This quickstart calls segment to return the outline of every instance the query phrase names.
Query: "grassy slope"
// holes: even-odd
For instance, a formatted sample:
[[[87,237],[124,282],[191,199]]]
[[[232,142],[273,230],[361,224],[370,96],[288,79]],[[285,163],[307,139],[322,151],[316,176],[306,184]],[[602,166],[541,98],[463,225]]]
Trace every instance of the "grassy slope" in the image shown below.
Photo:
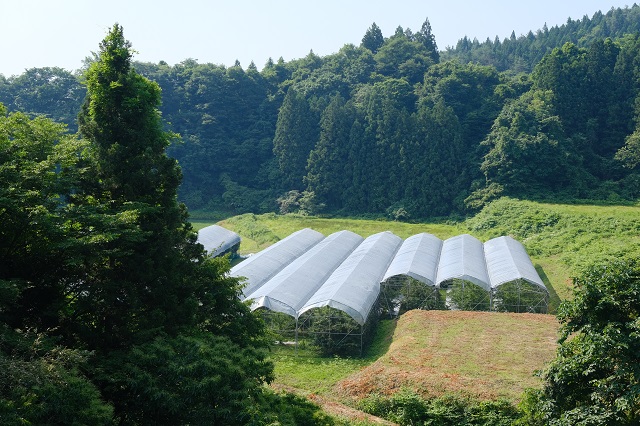
[[[532,373],[554,355],[557,324],[552,316],[445,312],[418,312],[403,316],[399,321],[397,329],[383,323],[375,347],[370,350],[366,358],[358,360],[322,359],[306,356],[295,357],[292,353],[281,350],[274,353],[277,383],[328,396],[340,395],[344,402],[370,391],[389,392],[405,386],[426,394],[465,389],[472,395],[490,398],[500,396],[515,399],[524,387],[537,385]],[[443,239],[463,233],[469,233],[484,241],[500,235],[510,235],[523,243],[552,295],[551,310],[555,308],[561,299],[571,297],[571,277],[579,274],[584,267],[592,263],[629,255],[640,256],[640,208],[631,206],[560,205],[503,199],[493,203],[473,218],[461,223],[445,224],[409,224],[397,222],[349,219],[328,219],[289,215],[242,215],[225,220],[219,223],[243,236],[242,253],[255,252],[302,228],[308,227],[326,234],[347,228],[365,237],[388,229],[403,238],[421,232],[429,232]],[[197,223],[196,228],[207,224]]]
[[[405,388],[414,389],[426,397],[452,393],[459,393],[481,399],[505,398],[517,401],[525,388],[538,386],[538,379],[532,375],[554,356],[558,323],[553,315],[450,311],[411,311],[400,317],[388,352],[367,367],[338,382],[333,391],[343,397],[357,400],[373,393],[388,395]]]
[[[283,216],[272,214],[259,215],[247,214],[223,220],[220,224],[239,233],[243,238],[241,253],[256,252],[300,229],[308,227],[328,235],[333,232],[348,229],[365,237],[378,232],[388,230],[403,238],[422,232],[431,233],[443,239],[463,233],[470,233],[483,241],[502,235],[511,235],[524,244],[541,277],[551,293],[550,312],[554,312],[561,299],[571,297],[571,278],[579,274],[583,268],[589,264],[628,255],[640,255],[640,207],[622,206],[557,205],[507,199],[502,199],[493,203],[474,217],[460,223],[440,224],[413,224],[388,221],[349,219],[331,219],[291,215]],[[205,223],[195,223],[194,227],[202,227]]]
[[[462,224],[413,224],[398,222],[341,218],[333,219],[294,215],[288,215],[284,216],[272,214],[257,215],[246,214],[221,221],[219,224],[240,234],[243,238],[241,253],[249,253],[258,251],[262,249],[300,229],[309,228],[316,230],[326,235],[346,229],[366,237],[379,232],[388,230],[403,238],[422,232],[428,232],[444,239],[467,231]]]

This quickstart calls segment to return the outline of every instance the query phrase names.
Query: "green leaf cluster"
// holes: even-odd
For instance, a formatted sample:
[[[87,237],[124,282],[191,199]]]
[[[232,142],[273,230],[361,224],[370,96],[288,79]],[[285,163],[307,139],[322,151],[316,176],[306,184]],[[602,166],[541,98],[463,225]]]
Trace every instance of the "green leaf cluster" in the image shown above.
[[[627,259],[593,267],[581,277],[573,280],[576,288],[574,300],[561,303],[558,316],[562,324],[560,345],[556,359],[541,373],[545,384],[540,392],[531,392],[525,402],[532,424],[552,424],[557,425],[580,424],[605,424],[628,425],[637,424],[640,413],[640,371],[639,367],[640,341],[639,327],[640,299],[640,267],[637,259]]]

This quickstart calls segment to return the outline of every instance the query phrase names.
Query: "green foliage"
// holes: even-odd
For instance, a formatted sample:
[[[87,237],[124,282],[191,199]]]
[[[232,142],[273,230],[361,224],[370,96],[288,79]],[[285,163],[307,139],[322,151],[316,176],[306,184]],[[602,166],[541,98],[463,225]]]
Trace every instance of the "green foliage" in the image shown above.
[[[428,18],[417,32],[401,28],[386,39],[375,22],[366,32],[359,47],[349,44],[325,58],[313,53],[290,62],[269,60],[264,68],[200,64],[191,58],[175,65],[125,62],[162,88],[162,112],[167,128],[183,136],[180,142],[167,132],[169,154],[181,163],[183,175],[179,196],[190,208],[206,211],[229,210],[236,213],[276,211],[278,196],[292,190],[314,194],[318,211],[331,214],[384,214],[394,206],[403,206],[412,220],[468,213],[466,208],[477,209],[501,195],[533,198],[629,200],[640,196],[636,163],[635,107],[640,89],[638,18],[640,7],[634,6],[567,20],[566,24],[504,39],[480,41],[464,37],[455,47],[439,52]],[[75,128],[75,116],[85,91],[78,76],[57,68],[38,68],[0,81],[0,100],[12,110],[48,115]],[[125,145],[111,148],[112,169],[124,164],[130,153]],[[160,94],[155,86],[142,84],[145,103]]]
[[[434,64],[433,55],[433,50],[429,51],[425,45],[406,36],[402,33],[386,40],[384,44],[380,47],[374,57],[375,58],[377,71],[381,74],[389,77],[406,79],[409,83],[414,84],[421,81],[425,72],[430,66]]]
[[[501,40],[497,37],[493,40],[488,38],[484,41],[472,40],[466,36],[458,41],[454,48],[449,48],[441,54],[444,60],[458,60],[465,63],[470,62],[494,66],[500,70],[513,70],[519,72],[530,72],[544,55],[568,42],[576,43],[581,47],[589,46],[595,41],[610,37],[616,39],[639,31],[638,18],[640,14],[640,7],[634,5],[622,8],[612,8],[607,11],[597,11],[590,18],[587,14],[578,19],[568,19],[564,24],[554,26],[549,29],[545,23],[540,29],[523,34],[516,38],[515,32],[508,38]]]
[[[547,292],[536,285],[523,280],[516,280],[511,282],[503,284],[496,288],[492,296],[492,310],[503,312],[514,312],[521,313],[525,312],[534,313],[547,313],[548,299]]]
[[[264,425],[301,426],[331,426],[335,424],[334,420],[322,412],[320,408],[306,399],[291,393],[277,393],[267,390],[261,394],[261,398],[255,406],[250,408],[254,413],[254,417],[245,424],[252,426]]]
[[[100,45],[100,53],[86,73],[88,94],[80,118],[80,131],[87,140],[80,142],[63,134],[65,128],[40,117],[32,120],[22,113],[9,114],[0,106],[0,210],[1,222],[0,315],[1,415],[34,423],[89,424],[163,424],[204,423],[245,424],[250,415],[245,402],[259,398],[263,385],[272,379],[272,368],[261,349],[266,346],[262,322],[238,299],[242,289],[237,279],[229,277],[229,260],[208,258],[188,223],[186,209],[176,199],[181,174],[176,162],[164,152],[176,135],[166,131],[159,112],[160,92],[158,85],[137,74],[131,67],[131,46],[117,23]],[[55,339],[56,344],[27,350],[32,341]],[[32,337],[23,330],[38,330],[43,336]]]
[[[63,202],[84,170],[79,166],[86,145],[65,134],[65,127],[42,117],[31,119],[23,113],[7,113],[0,103],[0,348],[0,422],[4,424],[39,424],[47,422],[63,424],[110,424],[113,408],[103,401],[97,388],[84,374],[90,354],[86,351],[55,344],[49,333],[64,324],[69,308],[70,289],[65,283],[73,277],[77,260],[76,241],[67,234],[66,214],[69,209]],[[38,330],[38,334],[26,330]]]
[[[91,355],[85,351],[66,348],[54,345],[49,337],[42,334],[38,335],[12,330],[0,323],[0,423],[8,425],[19,424],[27,425],[34,424],[112,425],[113,408],[102,400],[99,391],[82,372],[87,366]]]
[[[635,132],[628,136],[625,140],[625,144],[616,154],[615,158],[623,163],[625,167],[631,168],[635,168],[640,162],[640,133],[637,129]]]
[[[278,120],[273,142],[273,150],[284,178],[283,184],[289,189],[301,189],[302,177],[305,173],[307,158],[318,138],[317,121],[307,101],[302,95],[292,88],[288,90],[278,114]]]
[[[309,154],[307,168],[307,174],[304,178],[308,191],[313,192],[316,197],[332,211],[343,207],[346,201],[347,189],[349,188],[350,176],[344,174],[348,172],[347,162],[349,151],[350,136],[354,118],[355,111],[352,104],[347,105],[342,97],[337,95],[322,113],[320,124],[320,137],[314,148]]]
[[[239,425],[246,424],[251,415],[252,406],[261,398],[262,383],[272,381],[272,367],[263,354],[250,347],[241,347],[226,337],[202,333],[197,335],[159,336],[152,341],[131,347],[128,351],[112,353],[96,375],[96,379],[116,403],[118,417],[126,424],[198,424],[203,425],[218,424]]]
[[[363,348],[362,345],[368,341],[370,336],[365,336],[365,332],[367,328],[361,326],[347,314],[342,311],[329,307],[323,307],[310,310],[301,316],[299,323],[305,333],[310,334],[312,344],[319,349],[322,356],[330,356],[334,355],[345,356],[361,356]]]
[[[446,396],[426,399],[408,390],[404,390],[389,397],[374,395],[360,401],[358,405],[360,409],[371,414],[384,418],[402,425],[413,425],[417,424],[434,425],[482,425],[503,426],[512,425],[519,418],[520,414],[517,408],[507,401],[483,402],[452,396]]]
[[[77,130],[76,118],[86,92],[85,88],[80,84],[78,76],[57,67],[45,67],[27,69],[22,75],[9,77],[4,84],[0,83],[0,100],[10,111],[19,111],[24,113],[42,115],[57,122],[66,124],[73,131]]]
[[[553,109],[553,96],[551,92],[537,92],[527,93],[504,108],[496,120],[489,135],[483,143],[490,148],[481,167],[488,182],[503,187],[506,195],[534,193],[539,193],[546,189],[556,190],[563,187],[576,184],[571,172],[577,165],[563,133],[562,125]]]
[[[453,279],[451,283],[447,287],[447,302],[451,309],[454,309],[466,311],[488,311],[490,307],[490,295],[488,291],[477,285],[468,281],[460,279]]]
[[[224,191],[222,195],[222,200],[226,206],[236,212],[241,213],[249,212],[258,213],[262,213],[272,211],[275,204],[273,197],[274,191],[269,189],[257,189],[244,186],[234,181],[228,175],[224,174],[220,178]]]
[[[573,280],[576,289],[573,301],[564,301],[559,310],[558,318],[562,322],[560,345],[556,358],[542,373],[544,384],[542,391],[531,396],[530,402],[539,412],[534,419],[541,419],[547,424],[611,424],[628,425],[637,424],[640,411],[639,400],[640,365],[639,361],[640,343],[638,327],[640,284],[638,259],[617,261],[591,268],[580,278]]]
[[[384,43],[384,38],[382,33],[380,29],[375,22],[367,30],[362,40],[361,46],[369,50],[375,54],[378,50]]]

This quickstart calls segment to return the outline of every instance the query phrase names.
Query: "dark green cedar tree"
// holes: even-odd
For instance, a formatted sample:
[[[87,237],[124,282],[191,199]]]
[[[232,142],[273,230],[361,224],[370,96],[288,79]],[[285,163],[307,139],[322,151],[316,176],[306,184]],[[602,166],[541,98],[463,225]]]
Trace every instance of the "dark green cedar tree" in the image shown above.
[[[177,162],[166,155],[166,149],[176,136],[165,130],[159,111],[160,93],[158,85],[139,75],[131,66],[132,48],[117,23],[101,43],[97,61],[86,72],[88,94],[79,119],[80,131],[89,142],[94,154],[96,172],[94,180],[85,182],[82,196],[75,199],[92,212],[103,233],[84,263],[85,273],[73,307],[77,340],[97,354],[90,373],[105,398],[114,405],[116,418],[122,424],[246,424],[251,401],[258,397],[263,383],[270,380],[272,367],[259,348],[264,344],[262,324],[239,299],[240,287],[239,281],[228,276],[229,265],[227,259],[208,259],[188,221],[185,207],[176,200],[181,176]],[[232,363],[225,362],[232,357],[216,355],[222,346],[238,360]],[[109,229],[113,218],[119,219],[122,227]]]

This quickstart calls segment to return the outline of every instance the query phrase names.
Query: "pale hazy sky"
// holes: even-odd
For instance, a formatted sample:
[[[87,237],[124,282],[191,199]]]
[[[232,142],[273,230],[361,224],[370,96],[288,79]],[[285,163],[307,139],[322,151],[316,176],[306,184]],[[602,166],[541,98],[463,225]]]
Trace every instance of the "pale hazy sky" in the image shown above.
[[[138,53],[134,60],[154,62],[163,60],[172,65],[188,58],[230,66],[238,59],[245,69],[252,60],[261,69],[269,57],[290,60],[306,56],[311,49],[321,57],[336,52],[346,43],[358,45],[367,29],[375,21],[385,37],[392,35],[398,25],[418,32],[425,18],[429,18],[439,49],[454,45],[465,35],[483,41],[488,37],[504,39],[514,30],[517,36],[541,28],[545,23],[550,27],[565,23],[568,17],[579,19],[586,15],[590,17],[597,11],[607,12],[613,7],[631,6],[633,2],[625,0],[452,0],[445,1],[419,0],[312,0],[243,0],[236,1],[202,0],[168,1],[164,0],[0,0],[0,73],[8,77],[33,67],[58,66],[72,71],[81,67],[83,58],[98,50],[98,45],[115,21],[123,26],[125,35]]]

